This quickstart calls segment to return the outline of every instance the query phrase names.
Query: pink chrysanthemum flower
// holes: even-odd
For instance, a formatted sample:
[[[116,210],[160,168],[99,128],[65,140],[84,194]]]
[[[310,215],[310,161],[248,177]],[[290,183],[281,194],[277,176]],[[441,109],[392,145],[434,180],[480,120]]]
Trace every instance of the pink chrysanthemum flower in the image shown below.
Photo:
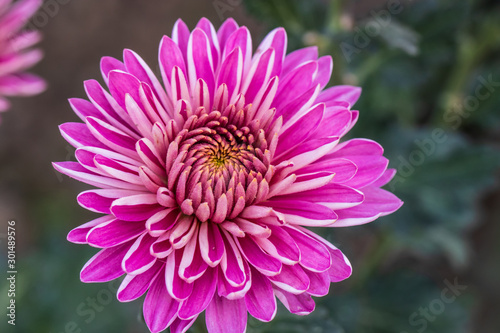
[[[343,280],[351,274],[350,261],[335,247],[306,227],[339,227],[367,223],[397,210],[403,204],[394,195],[380,188],[392,178],[396,171],[388,169],[381,145],[367,139],[355,139],[338,143],[356,121],[359,112],[349,110],[360,94],[359,87],[337,86],[324,90],[332,72],[332,58],[318,56],[315,47],[301,49],[286,55],[287,37],[283,28],[270,32],[253,55],[250,32],[229,19],[216,31],[208,20],[202,19],[191,33],[181,20],[175,24],[171,38],[165,36],[160,44],[159,61],[163,85],[140,57],[132,51],[124,50],[123,62],[109,57],[102,58],[101,68],[109,93],[95,80],[84,82],[89,100],[70,99],[71,106],[84,123],[67,123],[60,126],[63,137],[76,148],[77,162],[55,163],[55,168],[64,174],[99,188],[82,192],[77,201],[85,208],[105,215],[72,230],[68,236],[69,241],[103,248],[81,270],[81,281],[102,283],[126,275],[118,291],[118,299],[124,303],[147,293],[144,303],[144,318],[151,332],[159,332],[170,326],[172,332],[185,332],[205,309],[208,332],[244,332],[248,313],[261,321],[271,321],[276,313],[276,297],[293,313],[304,315],[314,310],[315,304],[311,296],[325,296],[331,283]]]
[[[40,41],[41,37],[37,31],[21,32],[21,30],[32,16],[38,9],[43,1],[39,0],[23,0],[12,3],[12,0],[0,0],[0,112],[6,111],[10,106],[5,96],[28,96],[37,94],[41,92],[45,89],[45,82],[40,78],[32,74],[23,72],[38,62],[42,57],[42,52],[37,49],[31,49],[32,46]]]

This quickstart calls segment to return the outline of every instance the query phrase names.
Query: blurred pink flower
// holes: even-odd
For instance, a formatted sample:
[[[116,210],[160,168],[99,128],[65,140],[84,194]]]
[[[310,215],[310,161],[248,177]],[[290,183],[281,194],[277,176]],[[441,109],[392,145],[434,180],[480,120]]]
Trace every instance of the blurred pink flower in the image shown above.
[[[12,0],[0,0],[0,112],[6,111],[11,105],[5,97],[10,96],[28,96],[37,94],[43,91],[46,86],[44,81],[36,75],[23,72],[35,64],[42,58],[42,52],[37,49],[31,49],[32,46],[40,41],[41,37],[40,33],[36,31],[22,32],[21,30],[26,24],[42,4],[42,0],[22,0],[12,3]]]
[[[82,192],[77,201],[85,208],[104,215],[69,232],[68,240],[102,248],[81,270],[83,282],[106,282],[126,274],[118,293],[118,300],[128,302],[148,292],[144,302],[144,318],[151,332],[158,332],[170,327],[172,332],[185,332],[205,309],[208,332],[244,332],[248,313],[261,321],[271,321],[276,313],[276,297],[293,313],[304,315],[314,311],[315,304],[311,296],[325,296],[331,284],[351,276],[351,265],[341,251],[306,227],[341,227],[367,223],[397,210],[403,203],[392,194],[380,188],[394,176],[395,170],[388,170],[381,145],[366,139],[355,139],[338,143],[358,119],[358,112],[350,109],[361,93],[358,87],[336,86],[326,89],[332,70],[332,59],[328,56],[319,58],[315,47],[301,49],[286,55],[287,39],[284,29],[278,28],[267,35],[253,55],[250,32],[229,19],[216,31],[208,19],[202,19],[191,33],[181,19],[175,24],[171,38],[165,36],[160,44],[159,61],[163,85],[140,57],[131,50],[124,50],[123,61],[108,57],[102,58],[101,69],[109,93],[96,80],[85,81],[85,88],[90,101],[72,98],[69,103],[84,123],[67,123],[60,126],[63,137],[76,148],[77,162],[54,163],[55,168],[66,175],[99,188]]]

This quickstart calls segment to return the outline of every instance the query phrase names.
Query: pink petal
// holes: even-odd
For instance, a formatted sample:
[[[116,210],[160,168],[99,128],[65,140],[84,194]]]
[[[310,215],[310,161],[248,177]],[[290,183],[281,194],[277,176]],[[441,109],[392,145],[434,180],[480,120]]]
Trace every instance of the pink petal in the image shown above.
[[[269,277],[269,279],[273,284],[286,291],[295,294],[300,294],[304,292],[308,289],[310,285],[310,281],[308,275],[304,271],[298,263],[294,265],[283,265],[281,273],[275,276]]]
[[[399,209],[402,206],[403,202],[393,194],[385,190],[370,186],[362,190],[365,196],[365,199],[363,203],[354,207],[337,211],[339,218],[337,222],[332,226],[341,227],[364,224],[372,221],[376,219],[380,216],[384,216],[392,213]]]
[[[106,215],[90,221],[79,226],[70,231],[67,236],[67,240],[74,243],[79,244],[86,244],[87,242],[86,238],[89,231],[94,227],[98,225],[103,224],[110,221],[115,219],[114,216]]]
[[[194,91],[197,80],[201,79],[207,84],[209,96],[213,96],[215,85],[213,61],[209,41],[207,35],[200,29],[198,28],[193,30],[189,39],[187,55],[188,73],[192,91]]]
[[[186,320],[193,318],[206,309],[213,297],[216,288],[217,282],[217,270],[209,268],[199,279],[194,282],[194,287],[191,296],[181,303],[178,313],[179,318]]]
[[[288,54],[285,59],[283,66],[281,75],[286,75],[294,69],[300,66],[306,62],[317,60],[318,56],[318,49],[315,45],[310,47],[302,48],[294,51]]]
[[[205,317],[206,315],[206,324],[209,333],[242,333],[246,331],[247,317],[247,312],[244,300],[243,299],[233,300],[229,300],[223,297],[219,297],[216,293],[206,310]]]
[[[278,274],[281,270],[282,265],[280,261],[264,252],[260,247],[249,235],[245,237],[239,238],[235,241],[238,243],[241,250],[247,261],[264,275],[270,276]]]
[[[112,213],[118,218],[125,221],[141,221],[146,220],[156,213],[164,209],[163,207],[158,204],[155,194],[139,194],[136,195],[125,197],[120,198],[114,201],[111,207]]]
[[[103,148],[107,148],[105,145],[95,138],[86,125],[81,123],[65,123],[61,125],[60,124],[59,128],[62,135],[70,144],[76,148],[87,146],[91,146]]]
[[[327,89],[322,92],[318,98],[317,102],[325,102],[328,106],[332,105],[332,102],[343,101],[348,102],[350,106],[354,105],[358,99],[361,93],[361,88],[352,86],[344,85],[337,85],[339,86],[334,86]]]
[[[299,248],[301,253],[300,264],[304,267],[314,272],[323,272],[327,270],[331,267],[331,258],[328,249],[325,245],[304,233],[297,229],[290,226],[285,226],[284,228],[293,239]]]
[[[318,104],[312,108],[304,115],[282,133],[280,135],[276,152],[276,157],[292,149],[306,140],[311,134],[315,132],[323,117],[325,109],[325,104]]]
[[[311,313],[315,309],[315,305],[314,301],[308,293],[304,293],[299,295],[295,295],[286,291],[282,290],[275,290],[276,295],[289,311],[294,314],[299,315],[306,315]]]
[[[121,265],[122,260],[134,241],[132,241],[114,247],[102,249],[87,262],[82,269],[80,275],[81,282],[107,282],[119,277],[125,273],[122,268]]]
[[[89,245],[102,248],[111,247],[121,244],[133,239],[137,238],[140,234],[145,232],[145,228],[143,223],[138,223],[122,221],[116,219],[99,225],[91,229],[87,235],[87,242]]]
[[[152,267],[143,273],[136,275],[127,275],[122,282],[117,292],[117,297],[120,302],[128,302],[136,299],[143,295],[149,288],[155,280],[160,270],[164,271],[163,270],[164,264],[157,261]]]
[[[171,298],[166,289],[164,278],[164,268],[162,268],[149,289],[149,290],[144,301],[143,309],[144,317],[146,323],[151,332],[156,333],[164,330],[171,325],[175,318],[180,303]]]
[[[261,321],[268,322],[272,320],[275,316],[277,311],[277,306],[275,297],[272,286],[267,277],[261,274],[254,269],[251,270],[252,280],[252,286],[245,296],[245,304],[250,314]]]
[[[123,270],[129,274],[137,275],[144,272],[154,265],[156,258],[150,254],[150,249],[151,245],[155,242],[156,238],[151,237],[148,233],[144,233],[143,235],[136,239],[132,245],[123,258],[122,264],[121,266]]]

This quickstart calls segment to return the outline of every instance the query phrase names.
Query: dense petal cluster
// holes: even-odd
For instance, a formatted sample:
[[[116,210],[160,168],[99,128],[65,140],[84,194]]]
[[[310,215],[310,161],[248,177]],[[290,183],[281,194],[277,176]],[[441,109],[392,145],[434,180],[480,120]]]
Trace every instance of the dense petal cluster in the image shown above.
[[[6,111],[10,105],[8,101],[5,97],[10,96],[28,96],[40,93],[45,89],[45,82],[40,78],[32,74],[23,72],[38,62],[42,57],[42,51],[30,48],[40,41],[41,37],[39,33],[35,31],[22,32],[21,30],[40,6],[42,2],[41,0],[22,0],[12,3],[12,0],[0,0],[0,112]]]
[[[76,162],[56,162],[54,167],[62,173],[98,188],[80,193],[77,201],[87,209],[105,215],[78,227],[68,234],[69,241],[103,248],[81,270],[83,282],[104,282],[126,275],[118,291],[118,300],[127,302],[147,293],[144,303],[144,318],[151,332],[159,332],[170,326],[172,332],[185,332],[202,311],[206,311],[206,322],[209,332],[244,332],[248,313],[261,321],[271,321],[276,313],[276,297],[293,313],[304,315],[314,310],[313,296],[325,296],[331,283],[343,280],[351,274],[350,262],[337,248],[306,227],[348,226],[370,222],[399,208],[402,201],[380,187],[394,176],[379,144],[364,138],[339,142],[357,120],[358,112],[350,109],[360,95],[360,88],[338,85],[324,90],[332,72],[332,58],[318,56],[316,47],[301,49],[286,55],[287,38],[281,27],[268,34],[253,54],[250,32],[229,19],[216,31],[208,20],[201,19],[193,32],[180,20],[175,24],[171,38],[165,36],[160,44],[159,63],[162,82],[136,53],[125,49],[122,61],[108,57],[102,58],[101,69],[108,90],[92,79],[84,83],[89,100],[71,98],[70,105],[84,123],[67,123],[60,126],[63,137],[76,148]]]

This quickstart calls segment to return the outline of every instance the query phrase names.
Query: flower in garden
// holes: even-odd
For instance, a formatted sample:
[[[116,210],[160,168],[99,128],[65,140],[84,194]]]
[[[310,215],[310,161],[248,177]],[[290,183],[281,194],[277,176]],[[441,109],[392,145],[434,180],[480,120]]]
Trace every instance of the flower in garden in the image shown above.
[[[326,89],[332,70],[332,57],[318,57],[316,47],[304,48],[286,55],[287,37],[284,29],[278,28],[268,34],[253,54],[250,32],[230,18],[216,31],[208,19],[201,19],[193,32],[180,20],[175,24],[171,38],[164,36],[159,47],[159,64],[162,82],[136,53],[125,49],[122,61],[107,56],[102,59],[101,68],[107,90],[94,80],[85,81],[85,89],[89,99],[70,99],[70,105],[83,122],[62,124],[60,128],[63,137],[76,148],[76,162],[60,162],[53,165],[62,173],[98,188],[82,192],[77,199],[84,208],[105,215],[73,229],[67,240],[102,248],[81,270],[81,280],[85,282],[105,282],[125,275],[117,294],[119,301],[131,301],[146,293],[143,309],[145,322],[153,333],[170,327],[172,332],[185,332],[204,310],[208,332],[244,332],[248,314],[266,323],[275,317],[278,298],[291,313],[303,315],[313,312],[315,304],[311,296],[325,296],[331,284],[351,276],[351,266],[340,250],[313,232],[307,227],[342,227],[367,223],[397,210],[403,203],[392,194],[380,188],[394,176],[379,144],[367,139],[340,140],[357,121],[358,112],[350,109],[360,95],[358,87],[336,86]]]
[[[32,74],[23,72],[38,62],[42,57],[42,51],[30,48],[41,40],[41,36],[37,31],[21,32],[21,30],[32,16],[38,9],[43,1],[39,0],[22,0],[14,3],[10,0],[0,0],[0,112],[6,111],[10,106],[5,96],[28,96],[37,94],[41,92],[45,89],[45,82],[40,78]]]

